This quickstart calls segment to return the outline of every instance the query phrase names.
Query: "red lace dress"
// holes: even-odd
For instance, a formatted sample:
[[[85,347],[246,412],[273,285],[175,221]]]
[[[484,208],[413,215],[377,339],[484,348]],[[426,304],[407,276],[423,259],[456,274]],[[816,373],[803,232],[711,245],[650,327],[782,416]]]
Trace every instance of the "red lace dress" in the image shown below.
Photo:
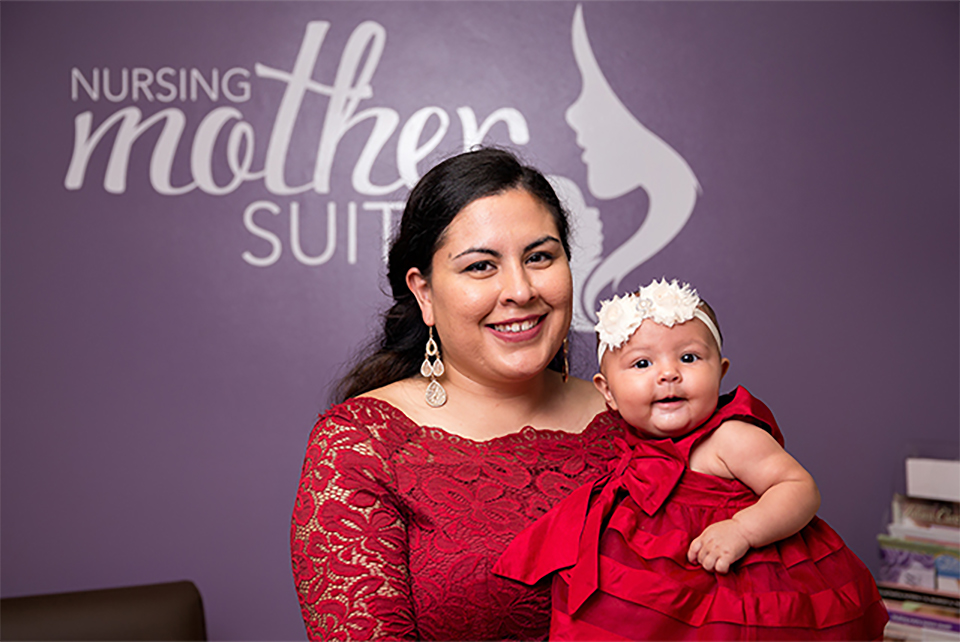
[[[612,440],[623,435],[612,414],[601,412],[581,434],[532,429],[484,442],[474,442],[434,428],[418,426],[390,404],[369,398],[357,398],[331,408],[316,424],[309,441],[292,521],[291,540],[293,571],[308,634],[311,639],[544,639],[549,629],[550,587],[547,581],[531,587],[493,575],[490,569],[511,540],[572,490],[601,476],[617,452]]]
[[[770,411],[743,388],[723,397],[716,413],[700,428],[676,440],[638,437],[625,424],[623,450],[615,469],[608,475],[582,487],[518,537],[497,564],[494,571],[531,584],[553,573],[551,639],[604,640],[880,640],[887,616],[871,574],[828,524],[816,517],[797,534],[768,546],[749,550],[727,574],[708,572],[686,560],[689,544],[707,525],[724,520],[759,499],[744,483],[690,471],[687,466],[691,449],[727,419],[741,419],[767,429],[782,446],[783,440]]]

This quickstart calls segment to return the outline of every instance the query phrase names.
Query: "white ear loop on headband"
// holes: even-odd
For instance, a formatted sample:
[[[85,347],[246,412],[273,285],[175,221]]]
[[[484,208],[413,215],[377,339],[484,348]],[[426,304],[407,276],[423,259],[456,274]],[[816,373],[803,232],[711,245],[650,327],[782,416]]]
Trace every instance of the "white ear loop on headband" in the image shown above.
[[[719,331],[712,319],[702,310],[698,308],[694,313],[694,317],[702,321],[707,327],[716,342],[718,348],[718,352],[722,352],[722,342]]]

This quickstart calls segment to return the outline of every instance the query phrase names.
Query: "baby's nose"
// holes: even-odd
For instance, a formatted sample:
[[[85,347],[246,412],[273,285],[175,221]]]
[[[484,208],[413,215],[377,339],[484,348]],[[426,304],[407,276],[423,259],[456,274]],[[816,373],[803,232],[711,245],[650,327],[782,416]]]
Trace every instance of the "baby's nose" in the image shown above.
[[[671,367],[664,367],[660,372],[659,380],[666,382],[670,382],[675,381],[679,379],[679,373],[678,369]]]

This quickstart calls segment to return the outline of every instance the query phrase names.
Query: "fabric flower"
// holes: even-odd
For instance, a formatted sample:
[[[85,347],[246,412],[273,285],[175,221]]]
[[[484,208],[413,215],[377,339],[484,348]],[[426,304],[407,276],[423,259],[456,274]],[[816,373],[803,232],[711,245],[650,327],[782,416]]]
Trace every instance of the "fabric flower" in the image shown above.
[[[655,280],[650,284],[640,289],[639,296],[640,300],[648,300],[652,302],[650,317],[657,323],[670,327],[677,323],[682,323],[693,318],[695,310],[700,301],[695,290],[691,290],[688,284],[679,285],[676,279],[668,283],[664,278],[660,282]]]
[[[605,344],[608,349],[615,349],[621,346],[639,326],[643,319],[637,314],[635,297],[631,295],[622,298],[615,295],[611,300],[602,302],[596,327],[601,344]]]
[[[643,287],[637,292],[621,297],[615,295],[611,300],[602,302],[595,328],[599,337],[598,360],[602,360],[605,351],[619,349],[640,326],[644,319],[651,319],[655,322],[670,327],[677,323],[683,323],[693,318],[700,302],[699,295],[687,284],[680,285],[676,279],[669,282],[664,278],[659,281],[655,279],[648,285]]]

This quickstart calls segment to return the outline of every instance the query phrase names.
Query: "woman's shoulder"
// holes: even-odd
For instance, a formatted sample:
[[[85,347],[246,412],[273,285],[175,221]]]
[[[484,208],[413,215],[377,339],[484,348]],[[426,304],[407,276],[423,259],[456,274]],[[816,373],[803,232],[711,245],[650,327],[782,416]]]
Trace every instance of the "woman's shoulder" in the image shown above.
[[[373,408],[390,416],[397,421],[419,427],[425,423],[420,419],[418,411],[423,404],[425,387],[416,377],[397,381],[381,387],[366,392],[345,402],[355,404],[367,408]]]
[[[606,411],[607,407],[604,398],[591,382],[576,377],[572,377],[562,384],[567,393],[564,400],[569,412],[580,417],[582,426],[588,426],[592,420]]]
[[[554,434],[556,439],[583,444],[590,443],[622,432],[618,414],[610,411],[601,395],[592,382],[575,377],[571,377],[556,386],[560,393],[555,397],[558,401],[552,410],[552,418],[547,425],[554,429],[545,431]]]
[[[343,444],[372,440],[381,444],[392,445],[400,444],[421,428],[386,396],[366,393],[360,396],[351,398],[331,406],[319,416],[311,435],[310,442],[321,440],[329,444],[334,442]]]

